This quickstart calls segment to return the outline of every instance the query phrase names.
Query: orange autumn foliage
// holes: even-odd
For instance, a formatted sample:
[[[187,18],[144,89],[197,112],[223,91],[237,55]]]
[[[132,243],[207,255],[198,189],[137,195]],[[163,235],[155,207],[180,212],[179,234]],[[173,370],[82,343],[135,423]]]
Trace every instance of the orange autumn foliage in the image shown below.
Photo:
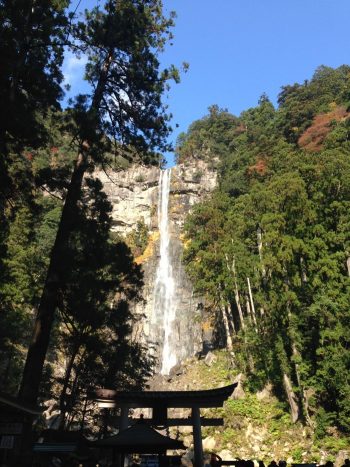
[[[248,168],[247,170],[249,175],[253,174],[254,173],[261,175],[264,175],[266,172],[267,168],[267,164],[266,159],[262,158],[258,158],[255,164],[249,167]]]
[[[343,106],[339,106],[330,112],[322,114],[315,116],[312,123],[299,138],[298,143],[299,147],[303,148],[308,151],[315,152],[319,151],[323,148],[323,143],[326,137],[331,130],[331,122],[336,121],[338,122],[348,118],[350,114]]]

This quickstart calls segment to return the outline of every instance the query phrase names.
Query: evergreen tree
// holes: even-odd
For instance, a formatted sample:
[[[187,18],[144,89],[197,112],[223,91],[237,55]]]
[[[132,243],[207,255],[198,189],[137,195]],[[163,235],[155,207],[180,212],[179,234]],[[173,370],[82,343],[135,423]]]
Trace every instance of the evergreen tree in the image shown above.
[[[349,410],[348,310],[350,270],[349,250],[350,192],[348,127],[350,117],[344,109],[348,106],[348,66],[335,69],[320,67],[310,82],[282,88],[279,107],[276,111],[264,95],[260,100],[257,107],[244,112],[237,118],[232,116],[221,141],[226,141],[225,150],[218,149],[211,156],[220,158],[219,187],[210,200],[194,209],[186,224],[188,241],[184,257],[188,271],[198,291],[211,298],[213,312],[226,330],[224,345],[237,351],[241,368],[249,377],[249,384],[256,389],[269,382],[273,382],[276,395],[289,403],[293,420],[302,420],[312,426],[316,425],[316,434],[323,436],[330,422],[347,433]],[[202,137],[201,147],[210,144],[210,128],[202,132],[203,122],[209,122],[215,130],[215,123],[207,117],[191,126],[188,135],[182,135],[180,149]],[[316,145],[305,145],[305,137],[323,131]]]
[[[61,323],[58,331],[59,349],[66,362],[65,372],[62,377],[59,401],[61,417],[61,427],[65,426],[67,412],[71,421],[74,413],[94,386],[106,385],[108,387],[142,386],[151,368],[146,358],[142,356],[142,344],[132,342],[131,333],[134,319],[129,310],[129,302],[141,299],[139,293],[142,286],[142,276],[140,267],[135,264],[129,250],[123,242],[112,242],[109,237],[111,225],[110,206],[98,180],[86,179],[83,197],[76,219],[76,227],[68,245],[65,257],[60,260],[65,272],[65,278],[59,293],[58,309]]]
[[[173,22],[162,15],[161,5],[158,0],[150,0],[146,2],[125,0],[120,2],[108,1],[103,11],[97,8],[86,14],[86,23],[78,22],[73,29],[76,41],[71,48],[83,49],[89,59],[87,67],[87,78],[95,90],[91,96],[80,97],[76,102],[75,113],[77,127],[76,148],[78,154],[68,188],[55,242],[51,254],[49,267],[34,329],[33,337],[28,353],[20,392],[20,396],[25,400],[34,402],[37,397],[42,371],[58,300],[58,292],[63,281],[63,275],[61,259],[73,231],[78,202],[80,198],[83,176],[93,161],[98,159],[98,146],[101,141],[101,136],[107,132],[114,135],[123,145],[132,144],[144,151],[163,147],[163,141],[169,130],[161,101],[161,95],[170,72],[160,73],[157,52],[162,49]]]

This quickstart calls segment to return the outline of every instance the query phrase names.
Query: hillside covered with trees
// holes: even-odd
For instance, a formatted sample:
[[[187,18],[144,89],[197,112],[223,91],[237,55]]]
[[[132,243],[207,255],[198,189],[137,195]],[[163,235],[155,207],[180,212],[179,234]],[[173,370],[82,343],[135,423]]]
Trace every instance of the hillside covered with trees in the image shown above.
[[[214,319],[217,345],[233,352],[234,360],[242,372],[248,376],[247,385],[253,391],[261,390],[267,383],[272,383],[276,395],[288,405],[294,421],[300,420],[314,428],[318,437],[326,436],[333,429],[349,434],[350,426],[349,335],[350,267],[350,66],[342,66],[336,69],[320,66],[310,81],[282,87],[276,109],[265,94],[255,108],[250,108],[237,117],[216,106],[210,107],[208,115],[192,124],[187,133],[179,136],[177,147],[178,160],[185,163],[188,157],[201,158],[216,166],[219,173],[219,185],[211,199],[196,207],[187,222],[185,259],[188,272],[198,291],[206,296],[206,305]]]

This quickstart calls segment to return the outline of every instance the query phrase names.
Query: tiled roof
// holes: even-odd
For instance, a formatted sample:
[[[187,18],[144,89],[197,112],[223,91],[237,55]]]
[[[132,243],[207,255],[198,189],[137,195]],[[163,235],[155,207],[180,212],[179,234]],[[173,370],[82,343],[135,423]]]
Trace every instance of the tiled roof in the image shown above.
[[[161,434],[143,422],[140,422],[127,429],[120,431],[117,435],[94,442],[93,445],[101,447],[113,447],[119,452],[142,453],[146,453],[151,454],[164,451],[168,449],[185,449],[185,447],[181,441],[178,441]]]

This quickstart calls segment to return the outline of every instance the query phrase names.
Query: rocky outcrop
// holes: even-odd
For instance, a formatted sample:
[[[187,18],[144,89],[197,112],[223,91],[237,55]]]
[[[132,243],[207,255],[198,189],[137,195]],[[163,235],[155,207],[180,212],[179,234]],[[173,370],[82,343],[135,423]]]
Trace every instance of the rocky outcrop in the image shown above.
[[[112,204],[113,231],[125,235],[135,229],[138,221],[142,219],[151,231],[156,229],[156,225],[152,224],[152,219],[156,222],[154,215],[157,204],[158,194],[159,168],[153,167],[149,167],[135,166],[127,170],[115,172],[112,170],[98,173],[98,177],[103,184],[104,190]]]
[[[135,338],[149,344],[150,352],[159,357],[163,337],[160,328],[153,329],[150,323],[154,304],[154,287],[159,251],[158,209],[159,191],[159,180],[160,170],[155,167],[134,166],[123,172],[100,172],[98,176],[104,186],[104,190],[112,204],[113,231],[123,236],[136,229],[137,223],[141,221],[146,225],[149,233],[148,244],[143,253],[135,260],[142,265],[144,276],[144,287],[143,291],[144,303],[135,305],[135,312],[144,317],[134,329]],[[183,242],[183,227],[186,218],[195,204],[201,201],[212,192],[216,185],[217,175],[215,170],[210,168],[204,161],[194,160],[171,168],[171,176],[169,206],[170,255],[176,287],[176,317],[174,324],[173,340],[176,348],[177,363],[202,350],[201,306],[202,302],[201,297],[196,297],[191,283],[182,264]]]

